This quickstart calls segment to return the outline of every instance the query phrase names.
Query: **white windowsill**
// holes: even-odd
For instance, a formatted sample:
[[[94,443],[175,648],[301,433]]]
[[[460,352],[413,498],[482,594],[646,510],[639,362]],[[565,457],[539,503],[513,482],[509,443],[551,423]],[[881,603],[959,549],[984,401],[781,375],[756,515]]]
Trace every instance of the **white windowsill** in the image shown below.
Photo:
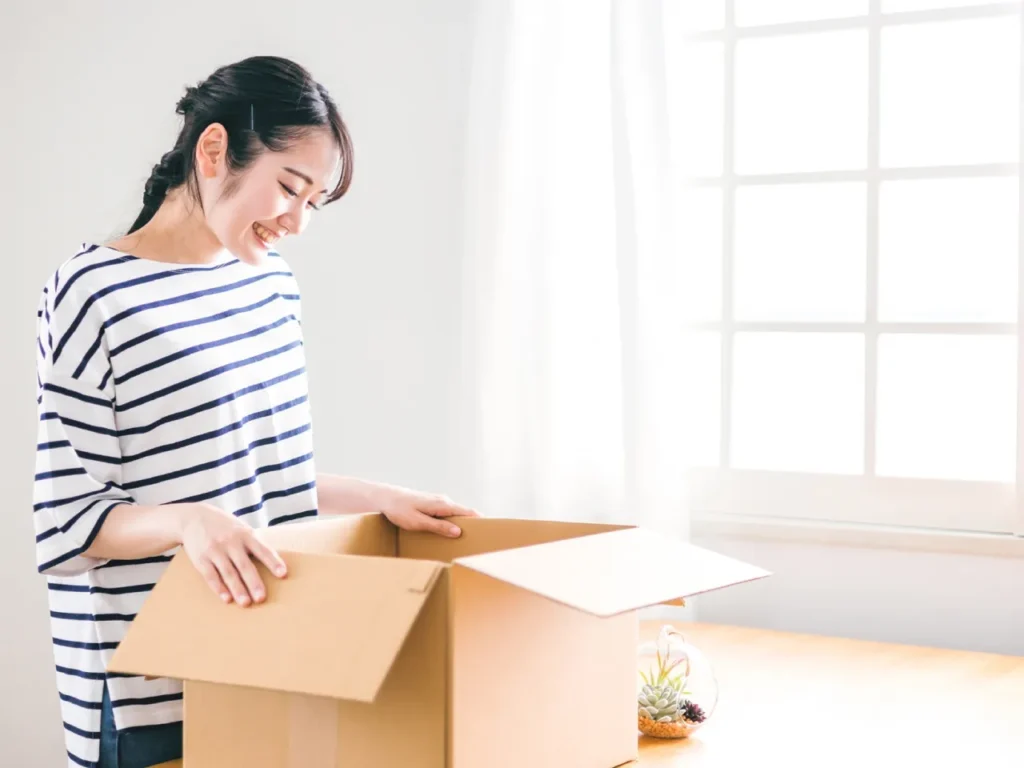
[[[746,539],[782,541],[792,543],[886,549],[1018,558],[1024,557],[1024,538],[1007,534],[979,533],[963,531],[929,530],[877,525],[843,523],[785,518],[758,517],[724,514],[695,514],[691,522],[691,536],[695,538],[706,536]]]

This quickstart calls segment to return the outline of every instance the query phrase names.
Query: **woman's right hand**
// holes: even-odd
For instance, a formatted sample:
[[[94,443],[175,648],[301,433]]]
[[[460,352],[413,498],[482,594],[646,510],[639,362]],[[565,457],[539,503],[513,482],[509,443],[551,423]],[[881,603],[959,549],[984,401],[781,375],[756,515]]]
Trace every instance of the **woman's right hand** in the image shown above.
[[[252,528],[231,514],[213,505],[204,503],[183,504],[181,540],[184,550],[210,587],[226,602],[234,601],[241,606],[264,602],[266,595],[266,589],[251,558],[259,559],[276,577],[286,577],[286,565],[278,553],[260,541]]]

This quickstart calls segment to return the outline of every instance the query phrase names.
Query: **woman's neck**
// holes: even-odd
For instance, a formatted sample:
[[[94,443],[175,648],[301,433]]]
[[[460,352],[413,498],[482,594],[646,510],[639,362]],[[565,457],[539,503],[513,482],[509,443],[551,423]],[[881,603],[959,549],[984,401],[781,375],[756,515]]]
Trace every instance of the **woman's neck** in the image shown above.
[[[225,253],[225,248],[210,229],[196,203],[192,201],[180,190],[175,190],[164,202],[150,221],[138,230],[108,244],[112,248],[138,257],[164,262],[190,264],[212,263]]]

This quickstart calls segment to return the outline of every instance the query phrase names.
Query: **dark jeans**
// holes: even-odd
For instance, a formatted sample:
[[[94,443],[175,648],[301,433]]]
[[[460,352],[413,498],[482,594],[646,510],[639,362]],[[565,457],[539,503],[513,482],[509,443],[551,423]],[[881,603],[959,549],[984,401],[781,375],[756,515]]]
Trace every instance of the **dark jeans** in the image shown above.
[[[145,768],[182,757],[182,723],[177,723],[129,728],[118,732],[115,727],[112,707],[106,684],[103,693],[99,768]]]

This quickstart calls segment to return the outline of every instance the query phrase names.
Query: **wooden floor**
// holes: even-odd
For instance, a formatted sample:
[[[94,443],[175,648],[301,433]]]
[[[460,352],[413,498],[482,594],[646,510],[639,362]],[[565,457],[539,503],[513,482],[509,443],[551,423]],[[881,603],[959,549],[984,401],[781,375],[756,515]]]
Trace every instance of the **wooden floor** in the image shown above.
[[[1024,768],[1024,658],[952,651],[714,625],[688,624],[679,626],[713,663],[720,686],[719,706],[693,738],[674,742],[641,737],[639,768],[757,768],[767,766],[803,768]],[[643,633],[653,638],[661,622],[645,624]],[[170,763],[160,768],[181,768],[180,763]]]

